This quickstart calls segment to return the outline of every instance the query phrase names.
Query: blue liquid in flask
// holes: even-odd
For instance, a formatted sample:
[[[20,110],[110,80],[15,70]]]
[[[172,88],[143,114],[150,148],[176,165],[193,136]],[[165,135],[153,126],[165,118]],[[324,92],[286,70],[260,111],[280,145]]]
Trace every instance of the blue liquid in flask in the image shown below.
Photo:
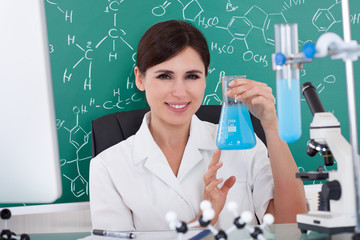
[[[234,150],[249,149],[255,146],[256,142],[255,136],[252,124],[247,106],[223,106],[221,112],[220,120],[219,125],[216,143],[217,147],[223,150]]]
[[[290,143],[296,141],[300,138],[301,134],[301,119],[300,96],[300,88],[299,79],[294,78],[289,80],[285,79],[276,80],[277,102],[277,107],[279,134],[280,138],[285,141]]]

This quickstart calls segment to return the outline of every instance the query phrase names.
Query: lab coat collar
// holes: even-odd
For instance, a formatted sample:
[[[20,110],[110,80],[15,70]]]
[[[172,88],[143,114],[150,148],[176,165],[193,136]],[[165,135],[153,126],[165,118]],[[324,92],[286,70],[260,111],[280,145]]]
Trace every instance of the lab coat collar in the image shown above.
[[[199,119],[195,114],[192,118],[192,120],[190,130],[190,136],[194,141],[195,139],[195,145],[196,145],[198,149],[209,150],[213,150],[213,152],[216,148],[216,136],[211,135],[212,131],[206,127],[211,127],[206,125],[212,123],[205,123]]]
[[[150,119],[150,111],[144,115],[143,121],[138,131],[135,135],[134,142],[134,150],[133,154],[134,164],[137,164],[142,161],[150,157],[160,157],[158,153],[162,153],[160,149],[153,139],[150,131],[148,126]],[[210,131],[207,129],[205,124],[195,115],[193,115],[191,123],[189,140],[185,150],[183,160],[186,153],[192,154],[192,158],[194,159],[197,157],[193,154],[199,153],[199,149],[206,150],[210,150],[214,151],[216,148],[215,140],[215,136],[212,136]]]
[[[152,155],[156,152],[161,152],[160,148],[155,142],[152,136],[148,125],[150,121],[150,117],[151,111],[145,114],[139,130],[137,132],[134,137],[134,150],[133,155],[134,163],[137,164]],[[191,120],[189,141],[188,142],[184,153],[185,155],[186,150],[193,152],[197,149],[210,150],[214,151],[216,149],[215,138],[206,127],[206,126],[195,114]]]
[[[141,125],[139,129],[136,133],[134,137],[134,147],[133,156],[134,164],[137,164],[146,159],[153,153],[157,152],[161,152],[158,146],[154,141],[148,126],[150,119],[150,112],[147,112],[144,117]]]
[[[209,150],[214,151],[216,148],[214,135],[212,136],[207,126],[194,115],[192,118],[190,130],[190,134],[188,142],[184,152],[182,162],[178,173],[177,180],[170,167],[164,155],[159,147],[154,141],[148,126],[150,119],[150,111],[144,117],[141,127],[134,137],[134,149],[133,156],[134,164],[138,164],[143,161],[145,161],[144,166],[164,181],[174,188],[179,190],[177,192],[182,192],[177,185],[197,163],[203,159],[202,150]],[[171,181],[175,181],[172,184]]]

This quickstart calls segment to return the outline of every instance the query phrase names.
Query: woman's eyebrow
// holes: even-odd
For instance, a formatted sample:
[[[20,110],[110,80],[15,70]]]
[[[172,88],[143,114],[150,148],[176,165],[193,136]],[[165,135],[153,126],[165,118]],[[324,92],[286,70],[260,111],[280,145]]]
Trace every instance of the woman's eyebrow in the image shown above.
[[[204,73],[200,70],[188,70],[190,71],[186,71],[185,74],[195,74],[195,73],[199,74],[203,74]],[[161,73],[174,74],[174,71],[168,70],[163,70],[165,69],[161,70],[161,69],[154,72],[155,73]]]
[[[154,72],[157,73],[164,73],[173,74],[174,72],[170,70],[158,70]]]
[[[187,71],[186,74],[190,74],[188,73],[192,74],[196,73],[201,74],[203,74],[203,72],[199,70],[189,70],[191,71]]]

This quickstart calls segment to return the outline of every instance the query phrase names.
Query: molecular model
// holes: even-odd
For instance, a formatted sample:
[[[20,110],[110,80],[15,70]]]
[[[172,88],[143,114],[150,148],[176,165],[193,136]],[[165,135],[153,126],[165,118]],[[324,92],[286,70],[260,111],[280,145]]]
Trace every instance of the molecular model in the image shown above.
[[[10,219],[11,215],[11,211],[8,209],[2,209],[0,212],[1,219],[4,221],[4,225],[3,229],[0,234],[0,240],[30,240],[30,237],[26,234],[22,234],[19,236],[15,234],[15,233],[8,229],[7,225],[7,221]]]
[[[251,226],[246,224],[252,221],[253,217],[252,213],[248,211],[243,212],[240,217],[237,211],[238,206],[235,202],[231,202],[227,205],[227,209],[232,212],[235,217],[234,221],[232,226],[225,231],[221,229],[219,230],[215,229],[211,224],[211,220],[215,217],[215,211],[213,210],[210,201],[205,200],[200,203],[200,209],[202,210],[202,214],[197,221],[189,224],[183,221],[179,221],[175,212],[171,211],[166,214],[166,219],[169,224],[170,229],[177,231],[178,235],[178,240],[181,240],[184,235],[190,228],[198,226],[207,227],[211,232],[214,236],[216,240],[227,240],[230,233],[236,229],[245,229],[249,232],[250,236],[254,239],[261,240],[267,240],[263,235],[263,229],[274,222],[274,217],[270,214],[266,214],[263,218],[263,224],[259,226]]]

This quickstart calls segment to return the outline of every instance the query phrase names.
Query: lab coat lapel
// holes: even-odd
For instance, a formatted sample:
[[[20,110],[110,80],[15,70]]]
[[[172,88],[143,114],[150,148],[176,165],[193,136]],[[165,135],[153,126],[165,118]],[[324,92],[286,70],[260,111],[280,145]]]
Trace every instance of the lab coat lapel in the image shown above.
[[[191,170],[195,165],[203,159],[203,157],[196,145],[194,143],[196,142],[194,138],[190,135],[187,145],[185,149],[180,167],[178,174],[178,180],[181,182]]]
[[[148,113],[144,118],[143,122],[139,130],[136,134],[134,140],[134,150],[133,154],[134,164],[138,164],[144,160],[144,167],[146,168],[171,188],[178,192],[181,196],[185,198],[185,194],[179,181],[173,173],[164,155],[161,150],[155,142],[149,130],[147,121]]]
[[[191,170],[193,168],[203,159],[203,154],[200,152],[203,150],[210,150],[214,151],[216,148],[214,136],[212,136],[201,121],[194,115],[192,119],[189,138],[183,157],[179,171],[178,176],[179,181],[182,181]]]
[[[184,198],[186,199],[185,196],[183,189],[179,181],[174,174],[162,152],[161,152],[159,148],[159,151],[157,150],[150,154],[148,158],[145,162],[144,167],[145,167],[160,179],[171,188],[173,189]]]

